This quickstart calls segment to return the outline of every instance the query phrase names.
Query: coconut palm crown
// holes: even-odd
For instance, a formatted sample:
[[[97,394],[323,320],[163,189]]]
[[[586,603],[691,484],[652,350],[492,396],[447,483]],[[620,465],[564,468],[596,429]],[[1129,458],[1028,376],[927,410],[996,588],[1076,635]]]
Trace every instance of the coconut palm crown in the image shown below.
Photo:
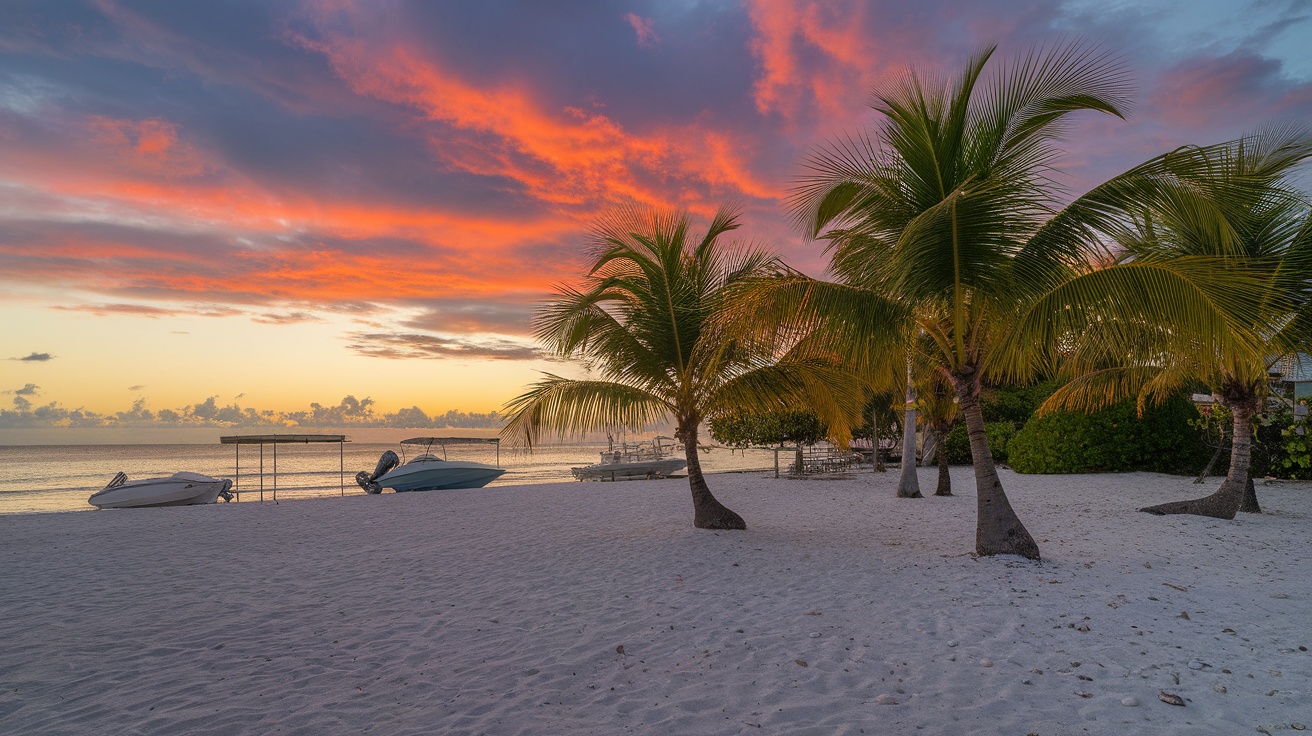
[[[1243,299],[1224,296],[1237,279],[1199,265],[1130,263],[1053,297],[1067,283],[1108,260],[1104,236],[1160,174],[1161,162],[1148,162],[1061,206],[1062,191],[1052,182],[1058,139],[1071,112],[1092,111],[1122,118],[1128,89],[1124,69],[1107,55],[1076,43],[1026,53],[982,76],[995,50],[985,49],[952,81],[937,81],[914,72],[876,95],[873,106],[885,119],[873,133],[834,143],[812,155],[794,196],[794,213],[806,234],[826,240],[836,283],[798,277],[764,284],[737,307],[760,323],[778,321],[828,337],[827,350],[840,351],[863,370],[911,348],[951,382],[968,431],[977,487],[976,552],[981,555],[1016,554],[1038,560],[1039,548],[1014,512],[1000,482],[988,443],[978,397],[982,380],[1004,381],[1030,377],[1055,355],[1058,339],[1069,339],[1072,324],[1101,308],[1195,327],[1193,334],[1221,335],[1225,310]]]
[[[734,410],[811,409],[843,433],[860,411],[860,388],[829,360],[787,353],[774,342],[728,337],[720,313],[726,295],[740,282],[776,276],[782,268],[776,257],[758,248],[724,246],[720,238],[740,225],[734,211],[722,208],[701,236],[693,236],[688,214],[632,208],[618,211],[600,221],[593,229],[593,262],[582,287],[559,286],[559,295],[535,315],[536,336],[554,355],[582,360],[596,378],[574,379],[549,374],[505,406],[509,419],[501,435],[511,443],[533,446],[544,433],[565,434],[605,429],[636,429],[672,418],[686,455],[696,528],[745,529],[744,519],[714,498],[704,478],[697,452],[699,424],[712,414]]]
[[[1137,395],[1141,404],[1176,392],[1189,381],[1202,381],[1229,410],[1233,419],[1231,461],[1226,481],[1215,493],[1200,499],[1169,503],[1142,509],[1157,514],[1189,513],[1231,519],[1238,510],[1260,512],[1249,475],[1253,421],[1268,392],[1270,362],[1287,354],[1308,351],[1312,340],[1312,218],[1304,195],[1291,185],[1289,174],[1312,154],[1312,137],[1304,127],[1273,126],[1236,140],[1213,146],[1184,148],[1163,158],[1172,175],[1165,177],[1115,233],[1119,264],[1166,264],[1219,260],[1223,268],[1247,270],[1256,276],[1254,308],[1228,322],[1234,339],[1211,342],[1191,334],[1186,327],[1151,321],[1085,324],[1064,371],[1074,379],[1055,394],[1044,407],[1097,408],[1124,396]],[[1171,349],[1182,337],[1194,344]]]

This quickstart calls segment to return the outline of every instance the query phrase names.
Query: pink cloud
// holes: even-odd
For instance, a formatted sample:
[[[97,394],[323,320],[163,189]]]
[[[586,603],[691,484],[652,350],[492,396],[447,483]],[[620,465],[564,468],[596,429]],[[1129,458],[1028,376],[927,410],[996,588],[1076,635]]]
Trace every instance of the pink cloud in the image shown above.
[[[653,48],[660,43],[660,38],[655,30],[654,23],[652,19],[642,17],[630,11],[624,16],[626,21],[630,24],[636,33],[638,46],[645,48]]]

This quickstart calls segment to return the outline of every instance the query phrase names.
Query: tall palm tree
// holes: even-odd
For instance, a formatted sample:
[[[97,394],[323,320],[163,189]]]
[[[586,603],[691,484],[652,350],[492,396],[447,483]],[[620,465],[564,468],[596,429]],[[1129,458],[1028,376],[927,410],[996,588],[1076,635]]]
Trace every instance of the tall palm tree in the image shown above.
[[[1231,268],[1248,270],[1257,276],[1256,309],[1230,325],[1237,331],[1262,337],[1258,341],[1237,338],[1208,346],[1200,340],[1192,351],[1168,354],[1161,342],[1178,338],[1180,327],[1164,332],[1160,323],[1122,323],[1112,330],[1099,323],[1082,326],[1082,337],[1065,370],[1075,378],[1049,400],[1046,406],[1095,409],[1128,394],[1138,394],[1141,403],[1169,395],[1190,381],[1203,381],[1231,412],[1233,441],[1228,476],[1216,492],[1202,498],[1151,506],[1142,511],[1158,514],[1195,514],[1230,519],[1240,510],[1259,512],[1250,474],[1253,423],[1268,393],[1268,370],[1273,358],[1308,349],[1312,339],[1312,221],[1304,196],[1288,181],[1291,170],[1312,155],[1312,135],[1298,127],[1272,127],[1223,145],[1174,151],[1167,164],[1173,175],[1158,180],[1158,185],[1115,233],[1119,263],[1167,264],[1213,258]]]
[[[535,317],[536,336],[554,355],[582,360],[599,377],[582,381],[549,374],[507,405],[508,422],[501,434],[509,442],[533,446],[544,432],[560,434],[619,428],[637,429],[671,417],[676,425],[676,437],[684,446],[694,509],[694,527],[712,529],[745,529],[743,518],[718,501],[707,486],[698,455],[698,426],[708,415],[735,410],[811,409],[841,435],[859,417],[862,387],[828,359],[786,351],[779,341],[730,336],[720,314],[726,296],[738,283],[777,275],[783,267],[775,256],[756,248],[735,248],[722,245],[720,238],[739,226],[735,212],[722,208],[701,237],[694,236],[687,213],[632,209],[620,210],[601,220],[593,229],[593,263],[581,287],[561,286],[557,297],[542,308]]]
[[[806,233],[827,241],[838,283],[795,277],[764,284],[736,307],[761,322],[776,320],[829,335],[829,349],[841,351],[859,367],[907,344],[904,336],[923,329],[929,348],[920,352],[952,386],[968,431],[977,489],[976,552],[981,555],[1016,554],[1038,560],[1039,548],[1008,502],[989,448],[979,398],[981,379],[991,376],[999,382],[1029,377],[1050,354],[1058,334],[1039,334],[1040,340],[1022,339],[1021,324],[1044,326],[1066,313],[1084,316],[1095,306],[1124,314],[1153,314],[1164,322],[1195,325],[1209,337],[1219,330],[1226,278],[1188,279],[1188,268],[1134,263],[1064,294],[1059,304],[1046,297],[1106,256],[1099,230],[1112,226],[1161,171],[1157,160],[1112,179],[1061,208],[1051,176],[1058,151],[1054,144],[1071,112],[1086,110],[1121,117],[1127,90],[1125,70],[1113,59],[1076,43],[1027,53],[998,68],[985,83],[980,79],[995,50],[985,49],[951,82],[930,81],[913,71],[892,87],[876,93],[873,107],[886,118],[875,132],[830,145],[813,156],[795,194],[795,214]]]

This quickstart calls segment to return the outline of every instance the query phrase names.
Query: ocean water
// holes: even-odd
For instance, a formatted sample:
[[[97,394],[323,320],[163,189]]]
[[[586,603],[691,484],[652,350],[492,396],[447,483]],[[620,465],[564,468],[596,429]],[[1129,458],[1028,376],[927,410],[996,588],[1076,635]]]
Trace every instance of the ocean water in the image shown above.
[[[234,480],[239,502],[260,501],[271,501],[282,500],[364,493],[353,478],[360,470],[372,471],[384,451],[398,449],[394,443],[348,442],[340,447],[335,443],[277,446],[276,475],[273,445],[264,446],[262,460],[259,446],[241,445],[239,474],[235,446],[214,444],[119,444],[0,446],[0,514],[94,510],[86,501],[91,494],[103,488],[120,470],[133,479],[168,476],[181,470]],[[509,471],[489,485],[498,486],[574,481],[569,468],[596,463],[605,443],[545,445],[528,454],[500,450],[500,465]],[[773,468],[774,453],[762,450],[734,451],[717,447],[700,455],[705,472],[726,472]],[[449,448],[448,458],[498,464],[495,446],[470,445]]]

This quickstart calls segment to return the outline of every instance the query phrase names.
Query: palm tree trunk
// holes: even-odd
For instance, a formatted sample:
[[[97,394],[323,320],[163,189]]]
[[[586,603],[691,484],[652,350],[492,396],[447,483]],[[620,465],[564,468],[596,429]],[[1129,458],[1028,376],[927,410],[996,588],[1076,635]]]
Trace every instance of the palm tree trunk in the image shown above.
[[[1254,483],[1252,475],[1251,458],[1250,460],[1250,466],[1244,494],[1239,510],[1240,512],[1251,513],[1262,513],[1261,509],[1256,496]]]
[[[919,488],[916,461],[916,412],[915,405],[916,395],[912,377],[910,360],[908,358],[907,380],[903,443],[899,481],[896,494],[896,498],[924,498]]]
[[[684,444],[689,481],[694,507],[694,526],[701,529],[746,530],[746,525],[743,518],[719,502],[712,494],[705,480],[700,464],[698,453],[698,438],[696,425],[692,424],[691,428],[681,427],[678,433]]]
[[[1251,422],[1257,399],[1250,397],[1245,397],[1239,400],[1228,401],[1227,405],[1231,410],[1233,418],[1233,439],[1230,468],[1226,479],[1217,491],[1206,497],[1184,501],[1172,502],[1143,508],[1139,511],[1159,515],[1190,514],[1230,520],[1234,518],[1242,503],[1247,485],[1251,483],[1250,474],[1251,453],[1253,436]]]
[[[872,458],[875,472],[887,472],[882,460],[879,446],[880,442],[880,435],[878,423],[878,410],[872,410],[871,425]]]
[[[946,432],[939,432],[936,451],[939,471],[937,487],[935,492],[935,496],[952,496],[948,460],[948,454],[946,450]]]
[[[1034,560],[1040,560],[1040,551],[1035,541],[1014,512],[1000,482],[988,442],[978,396],[978,373],[974,372],[965,376],[954,375],[953,382],[967,427],[977,487],[977,521],[976,552],[981,556],[1015,554]]]

